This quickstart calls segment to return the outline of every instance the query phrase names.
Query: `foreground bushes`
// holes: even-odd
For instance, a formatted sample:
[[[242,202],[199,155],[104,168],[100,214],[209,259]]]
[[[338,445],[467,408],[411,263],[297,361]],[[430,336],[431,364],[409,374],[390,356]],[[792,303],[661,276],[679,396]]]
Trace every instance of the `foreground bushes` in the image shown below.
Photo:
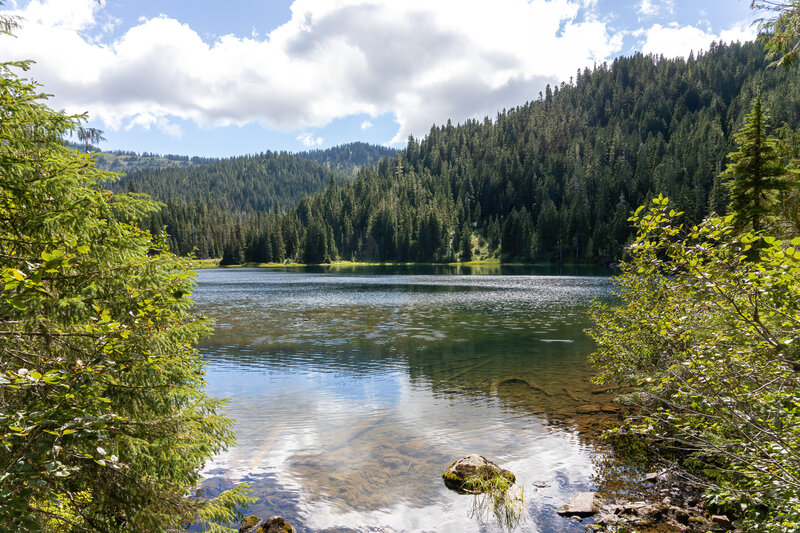
[[[198,484],[203,463],[234,442],[230,419],[217,414],[222,402],[204,395],[203,364],[193,344],[210,329],[206,322],[190,314],[193,276],[186,261],[167,252],[163,242],[138,227],[135,221],[157,207],[137,195],[113,195],[102,187],[113,175],[98,170],[90,158],[64,146],[63,137],[72,132],[90,138],[95,134],[81,128],[83,117],[66,115],[48,109],[34,84],[14,74],[27,63],[0,63],[0,348],[0,531],[174,531],[199,518],[211,529],[221,529],[207,521],[233,518],[235,506],[246,501],[242,486],[208,502],[188,496]]]
[[[664,460],[676,460],[682,474],[706,486],[709,502],[741,518],[738,526],[747,531],[800,531],[800,347],[800,237],[789,242],[734,230],[735,216],[709,219],[688,229],[679,222],[681,214],[670,210],[667,199],[659,196],[650,210],[639,209],[633,218],[639,232],[616,280],[621,306],[596,305],[591,313],[595,325],[591,332],[599,347],[592,358],[600,370],[600,380],[619,381],[636,387],[629,399],[640,408],[637,416],[617,432],[637,434],[653,445]]]

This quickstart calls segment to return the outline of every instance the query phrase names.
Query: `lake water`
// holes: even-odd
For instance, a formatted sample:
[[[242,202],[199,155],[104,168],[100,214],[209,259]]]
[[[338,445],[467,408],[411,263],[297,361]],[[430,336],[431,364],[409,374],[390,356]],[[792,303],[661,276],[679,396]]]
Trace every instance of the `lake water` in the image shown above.
[[[586,357],[593,347],[583,331],[588,325],[584,312],[594,298],[608,298],[609,279],[602,276],[553,274],[529,269],[478,269],[418,268],[281,271],[262,269],[201,269],[194,297],[199,312],[216,320],[215,334],[200,345],[207,367],[208,393],[231,399],[225,413],[236,419],[237,446],[208,464],[206,488],[211,493],[247,480],[261,500],[248,511],[261,516],[283,515],[300,531],[500,531],[503,527],[470,496],[453,493],[444,487],[440,475],[453,460],[477,452],[515,473],[525,495],[525,514],[516,531],[562,532],[583,531],[585,526],[557,516],[554,511],[575,492],[593,489],[599,461],[605,453],[592,437],[610,415],[596,414],[579,420],[575,409],[584,402],[611,401],[593,392]]]

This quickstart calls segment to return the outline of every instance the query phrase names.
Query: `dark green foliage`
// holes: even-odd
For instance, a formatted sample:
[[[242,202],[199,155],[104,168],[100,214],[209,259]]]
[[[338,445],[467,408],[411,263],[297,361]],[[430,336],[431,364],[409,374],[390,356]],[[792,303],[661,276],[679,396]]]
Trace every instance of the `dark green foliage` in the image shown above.
[[[307,229],[303,249],[303,254],[302,261],[311,264],[329,263],[331,258],[328,249],[328,241],[327,228],[318,221],[313,221]]]
[[[136,194],[114,194],[103,187],[115,176],[96,168],[91,157],[64,146],[63,137],[73,132],[90,141],[98,135],[81,127],[85,116],[68,116],[46,107],[35,83],[17,77],[16,69],[28,69],[28,63],[0,63],[0,258],[1,294],[0,299],[0,531],[42,531],[141,532],[177,530],[199,517],[205,521],[232,519],[236,507],[247,501],[241,486],[207,502],[188,496],[200,482],[203,465],[234,442],[230,419],[217,414],[224,403],[205,395],[203,361],[193,345],[210,330],[209,323],[191,313],[194,276],[187,261],[167,252],[163,241],[135,224],[158,206]]]
[[[472,234],[469,225],[466,221],[462,227],[461,232],[459,237],[460,243],[461,255],[460,260],[463,262],[467,262],[472,261],[473,257],[472,250]]]
[[[358,142],[325,150],[302,153],[272,152],[226,159],[176,161],[185,165],[179,168],[142,168],[125,175],[114,189],[142,192],[167,204],[161,211],[150,216],[143,224],[156,235],[164,229],[169,236],[170,248],[181,255],[193,253],[200,258],[226,256],[226,262],[252,256],[265,257],[275,255],[274,261],[282,261],[281,243],[275,241],[276,252],[271,252],[255,235],[264,232],[273,234],[274,226],[263,227],[265,212],[278,213],[282,207],[295,205],[301,197],[324,189],[334,177],[340,181],[349,179],[360,167],[395,151]],[[238,224],[240,233],[237,237],[231,232]],[[120,157],[133,158],[137,154],[121,154]],[[296,250],[291,249],[288,257],[296,257]],[[255,245],[261,250],[245,251]],[[148,161],[156,155],[147,153]]]
[[[766,133],[768,117],[763,109],[760,93],[754,100],[752,110],[746,117],[744,126],[734,135],[740,149],[728,155],[731,162],[721,176],[729,180],[730,200],[729,210],[733,215],[738,229],[750,229],[757,233],[762,230],[764,218],[770,213],[775,211],[776,191],[788,188],[789,183],[783,178],[787,171],[777,149],[777,140]]]
[[[713,45],[707,53],[673,61],[639,54],[579,72],[573,82],[549,89],[545,97],[499,114],[494,121],[468,121],[459,125],[434,126],[422,141],[411,137],[404,152],[361,171],[355,179],[311,196],[285,216],[295,222],[301,248],[310,220],[303,213],[313,211],[315,224],[321,224],[333,237],[338,254],[345,259],[412,261],[450,261],[460,257],[464,223],[473,224],[472,232],[489,243],[489,250],[506,260],[562,261],[609,263],[618,260],[632,235],[628,219],[633,208],[658,191],[669,195],[690,221],[699,222],[712,209],[722,214],[729,200],[718,176],[734,146],[733,132],[741,126],[758,86],[778,123],[800,125],[800,77],[790,70],[765,70],[764,49],[758,44]],[[303,256],[303,250],[288,252],[288,258]]]
[[[393,157],[399,150],[380,146],[367,144],[362,142],[353,142],[322,150],[313,150],[295,153],[297,157],[311,160],[350,177],[354,177],[360,168],[372,165],[385,157]]]
[[[128,174],[120,180],[119,187],[124,188],[131,182],[138,191],[162,201],[173,198],[188,202],[200,201],[229,213],[268,211],[278,208],[282,205],[292,205],[303,195],[313,193],[325,187],[332,176],[331,171],[318,163],[297,157],[287,152],[268,152],[220,160],[207,165],[182,168],[143,169]]]
[[[528,260],[532,257],[533,247],[532,248],[533,228],[529,213],[524,207],[521,211],[514,209],[506,219],[502,229],[501,246],[503,253],[503,258],[510,260]],[[541,228],[546,225],[540,220],[539,227]],[[544,210],[540,215],[540,219],[547,213]],[[555,209],[553,205],[553,213],[555,216]]]

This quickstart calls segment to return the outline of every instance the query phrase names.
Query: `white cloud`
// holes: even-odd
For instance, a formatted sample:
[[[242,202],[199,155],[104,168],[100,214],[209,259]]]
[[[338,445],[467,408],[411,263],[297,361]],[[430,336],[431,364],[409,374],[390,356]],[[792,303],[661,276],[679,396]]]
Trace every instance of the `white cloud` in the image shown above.
[[[738,41],[742,42],[754,39],[756,35],[755,29],[749,23],[743,22],[716,33],[709,28],[705,30],[694,26],[679,26],[674,24],[667,26],[656,24],[645,31],[645,41],[642,48],[644,53],[662,54],[668,58],[681,56],[686,58],[691,51],[697,52],[701,50],[707,50],[712,42],[724,42],[728,43]]]
[[[641,0],[638,6],[637,10],[640,16],[645,17],[653,17],[664,13],[671,14],[674,12],[674,0]]]
[[[166,117],[160,117],[156,122],[156,126],[158,130],[164,133],[169,136],[177,139],[182,137],[183,133],[183,130],[181,126],[172,122]]]
[[[17,39],[0,39],[0,53],[5,57],[36,59],[33,75],[57,98],[53,105],[73,111],[87,111],[111,129],[151,123],[163,116],[191,120],[204,127],[255,122],[286,131],[303,131],[324,126],[336,118],[363,113],[375,116],[391,112],[401,126],[394,139],[401,142],[410,134],[422,135],[435,123],[494,114],[499,108],[515,106],[535,97],[545,84],[567,79],[577,68],[612,57],[620,49],[620,40],[608,32],[603,21],[576,19],[579,9],[594,6],[585,0],[499,0],[494,3],[415,0],[296,0],[292,6],[292,19],[263,38],[227,35],[208,42],[187,25],[166,16],[141,20],[110,43],[95,40],[107,22],[96,0],[33,0],[21,13],[26,19]]]
[[[77,0],[32,0],[25,8],[22,14],[24,18],[24,25],[37,24],[49,27],[74,31],[80,31],[85,30],[95,25],[95,15],[101,6],[97,1]]]
[[[622,49],[622,33],[614,34],[596,12],[595,0],[497,0],[493,2],[464,2],[460,0],[294,0],[291,19],[268,35],[224,36],[207,40],[182,21],[167,17],[141,18],[124,32],[96,0],[33,0],[17,13],[26,17],[16,39],[0,39],[0,57],[36,59],[31,75],[57,96],[51,105],[73,111],[86,111],[108,129],[151,126],[180,135],[176,120],[192,121],[205,128],[256,122],[286,132],[302,132],[299,140],[317,146],[319,139],[305,133],[352,114],[375,116],[391,113],[400,126],[392,141],[404,142],[408,135],[423,136],[434,123],[492,116],[500,109],[533,100],[545,84],[566,81],[577,69],[613,58]],[[680,30],[655,26],[647,33],[649,46],[659,46],[659,30]],[[106,36],[116,25],[118,37],[111,42]],[[703,31],[688,27],[694,39]]]
[[[315,137],[313,133],[304,132],[296,137],[296,140],[300,141],[304,146],[309,147],[320,146],[323,142],[323,137]]]
[[[366,131],[368,129],[373,127],[373,124],[368,120],[364,120],[366,121],[363,121],[360,127],[362,131]]]
[[[642,0],[639,5],[638,10],[639,14],[645,16],[652,16],[658,13],[658,8],[656,4],[654,4],[652,0]]]
[[[757,28],[749,22],[741,22],[733,26],[720,32],[718,41],[728,42],[727,43],[739,41],[740,42],[753,41],[757,36]]]
[[[160,116],[150,113],[140,113],[131,119],[124,127],[125,130],[130,130],[136,127],[141,128],[145,130],[149,130],[154,127],[161,132],[174,138],[180,138],[183,134],[183,130],[181,126],[172,122],[165,116]]]

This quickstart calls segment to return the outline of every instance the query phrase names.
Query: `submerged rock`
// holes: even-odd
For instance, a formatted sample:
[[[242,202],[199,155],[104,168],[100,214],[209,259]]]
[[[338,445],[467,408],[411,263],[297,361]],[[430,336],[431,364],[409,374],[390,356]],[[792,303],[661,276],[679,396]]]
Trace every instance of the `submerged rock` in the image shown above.
[[[614,414],[619,412],[619,407],[611,404],[588,403],[578,406],[575,411],[579,414],[594,414],[603,413]]]
[[[259,517],[254,515],[250,515],[250,516],[243,518],[240,523],[239,533],[251,533],[255,532],[259,525],[261,521]]]
[[[514,376],[508,376],[503,378],[497,379],[490,384],[489,389],[490,394],[494,395],[498,393],[499,386],[503,384],[522,384],[526,385],[531,389],[549,397],[553,396],[548,391],[538,386],[531,380]]]
[[[617,390],[619,387],[615,385],[609,385],[611,386],[606,386],[592,389],[590,394],[604,394],[613,391]]]
[[[259,527],[262,521],[258,516],[252,515],[241,520],[240,524],[239,533],[295,533],[295,529],[283,518],[279,516],[274,516],[269,518]]]
[[[515,475],[509,471],[501,468],[495,463],[480,455],[473,454],[453,462],[442,475],[445,485],[450,489],[463,494],[478,494],[495,490],[503,492],[509,488],[515,481]]]
[[[588,517],[594,515],[597,511],[597,506],[595,501],[596,493],[592,492],[582,492],[576,494],[570,501],[570,502],[557,509],[557,514],[567,517],[577,516],[578,517]]]
[[[593,414],[598,413],[602,411],[602,405],[594,403],[589,403],[576,407],[576,413],[581,414]]]
[[[279,516],[273,516],[266,520],[263,526],[260,528],[258,533],[294,533],[295,529],[283,518]]]

